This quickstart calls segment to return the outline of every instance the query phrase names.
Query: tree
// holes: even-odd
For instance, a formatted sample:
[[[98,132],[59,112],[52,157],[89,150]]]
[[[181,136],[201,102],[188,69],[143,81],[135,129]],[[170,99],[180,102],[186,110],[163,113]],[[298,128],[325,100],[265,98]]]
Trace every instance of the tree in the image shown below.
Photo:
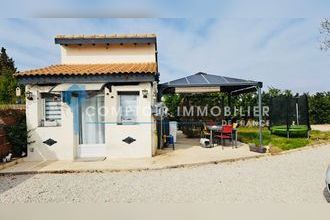
[[[293,94],[291,90],[287,89],[283,91],[283,94],[289,97],[293,97]]]
[[[182,99],[182,97],[178,94],[174,94],[172,95],[165,95],[164,98],[165,98],[164,102],[168,109],[168,113],[169,113],[172,120],[177,120],[177,108],[179,105]]]
[[[16,72],[16,68],[15,68],[13,59],[8,56],[6,52],[6,49],[2,47],[1,49],[0,56],[0,74],[1,76],[3,72],[2,71],[7,68],[11,70],[13,70],[14,74]]]
[[[11,104],[15,103],[17,98],[15,92],[16,88],[18,85],[18,84],[15,78],[14,78],[12,70],[5,69],[4,68],[0,77],[0,103],[3,104]]]
[[[282,91],[279,89],[272,87],[271,86],[268,90],[268,93],[270,97],[275,97],[281,95]]]
[[[329,18],[325,18],[321,23],[320,33],[321,35],[321,50],[323,50],[328,51],[326,50],[330,49],[330,20]]]
[[[310,115],[312,124],[325,124],[330,123],[330,92],[319,92],[314,95],[310,96],[309,97]]]
[[[16,70],[13,59],[8,56],[6,52],[6,49],[2,47],[1,49],[0,58],[0,104],[8,104],[15,103],[17,99],[16,95],[15,94],[16,87],[18,86],[18,82],[14,76]]]

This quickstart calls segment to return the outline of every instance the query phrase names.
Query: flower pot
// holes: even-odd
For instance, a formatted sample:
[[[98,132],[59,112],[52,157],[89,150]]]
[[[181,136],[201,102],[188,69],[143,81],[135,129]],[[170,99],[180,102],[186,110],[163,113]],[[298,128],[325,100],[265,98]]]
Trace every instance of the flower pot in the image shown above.
[[[249,147],[250,151],[256,152],[258,150],[257,146],[253,143],[249,143]]]
[[[267,149],[263,147],[259,147],[257,152],[262,153],[266,153]]]
[[[260,153],[266,153],[267,149],[263,147],[257,147],[254,143],[250,143],[249,146],[250,151]]]

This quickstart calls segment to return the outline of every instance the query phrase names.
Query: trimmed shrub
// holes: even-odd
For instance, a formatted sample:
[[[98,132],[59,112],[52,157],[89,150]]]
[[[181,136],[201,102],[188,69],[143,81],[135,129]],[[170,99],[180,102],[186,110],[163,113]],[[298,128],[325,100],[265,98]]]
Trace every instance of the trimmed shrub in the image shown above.
[[[20,110],[6,109],[8,110],[0,110],[0,118],[3,124],[2,126],[4,127],[7,137],[8,140],[11,145],[12,146],[11,151],[15,157],[20,157],[22,154],[22,152],[27,152],[27,145],[29,144],[28,139],[28,133],[27,129],[25,112]]]

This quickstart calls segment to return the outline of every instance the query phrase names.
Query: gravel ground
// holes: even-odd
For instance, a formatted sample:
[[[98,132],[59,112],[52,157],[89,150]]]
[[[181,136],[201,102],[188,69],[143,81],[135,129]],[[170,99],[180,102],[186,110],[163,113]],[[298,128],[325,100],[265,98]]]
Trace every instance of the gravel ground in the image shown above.
[[[199,167],[137,172],[103,173],[55,174],[4,176],[0,177],[0,203],[37,202],[107,202],[115,203],[146,202],[187,202],[252,203],[274,202],[279,203],[325,203],[330,200],[325,188],[325,172],[330,160],[330,145],[292,153],[285,155],[270,157],[232,163],[215,165],[207,165]]]
[[[330,131],[330,124],[324,124],[320,125],[311,125],[312,130],[326,131]]]

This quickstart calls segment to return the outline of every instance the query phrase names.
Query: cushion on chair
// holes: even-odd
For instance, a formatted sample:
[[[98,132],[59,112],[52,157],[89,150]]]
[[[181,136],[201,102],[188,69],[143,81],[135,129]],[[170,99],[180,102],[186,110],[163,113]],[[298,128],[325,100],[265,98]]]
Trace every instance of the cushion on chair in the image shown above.
[[[218,135],[215,137],[225,139],[230,139],[231,137],[232,136],[224,135]]]

